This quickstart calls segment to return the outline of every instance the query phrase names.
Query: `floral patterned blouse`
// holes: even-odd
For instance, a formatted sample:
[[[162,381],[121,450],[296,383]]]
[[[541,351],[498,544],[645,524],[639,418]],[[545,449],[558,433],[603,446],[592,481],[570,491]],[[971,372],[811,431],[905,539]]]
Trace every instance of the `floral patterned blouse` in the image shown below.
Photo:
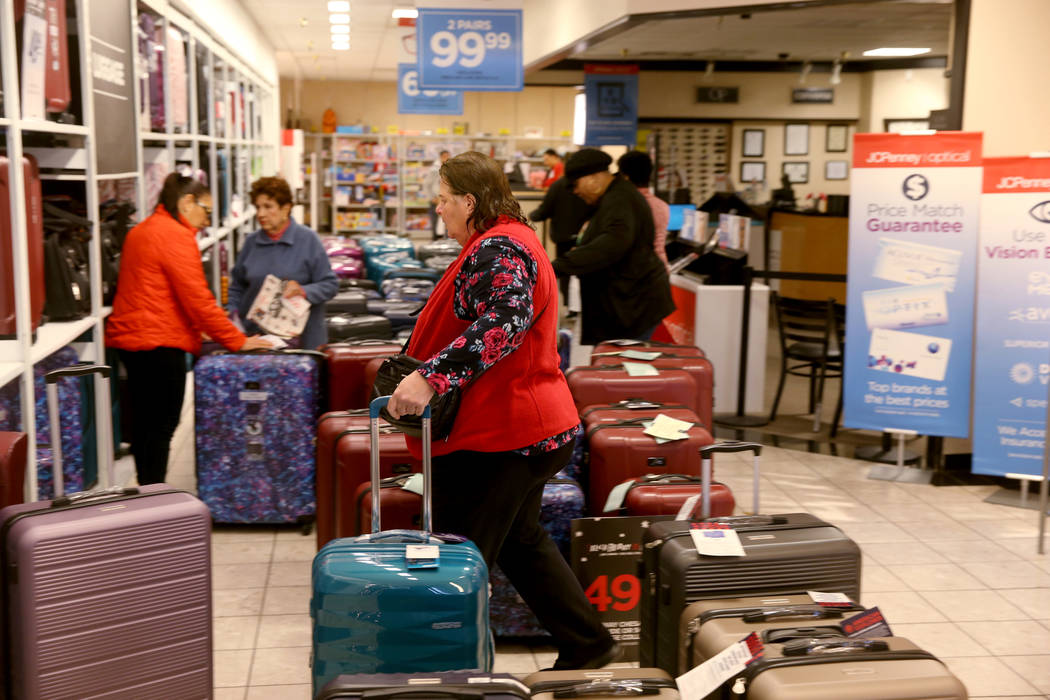
[[[532,322],[533,292],[538,274],[537,264],[528,250],[509,237],[495,236],[484,239],[465,260],[454,282],[453,311],[458,319],[473,322],[463,333],[418,369],[437,394],[442,394],[454,387],[463,387],[505,356],[519,347]],[[575,440],[579,426],[515,451],[523,455],[529,456],[555,450]]]

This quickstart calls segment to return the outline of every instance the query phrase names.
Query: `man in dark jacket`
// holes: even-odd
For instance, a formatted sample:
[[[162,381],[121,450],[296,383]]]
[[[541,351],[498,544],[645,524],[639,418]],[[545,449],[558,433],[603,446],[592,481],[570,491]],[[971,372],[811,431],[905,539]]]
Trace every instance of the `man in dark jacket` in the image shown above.
[[[572,181],[575,194],[596,209],[577,245],[553,261],[554,270],[560,276],[575,275],[580,278],[582,310],[581,344],[592,345],[605,340],[623,338],[648,338],[662,320],[674,310],[667,271],[654,252],[654,230],[651,212],[644,198],[629,182],[615,177],[608,170],[612,160],[609,155],[596,149],[582,149],[570,156],[565,167],[565,179]]]
[[[556,255],[559,259],[575,246],[577,237],[582,227],[594,212],[595,208],[573,193],[573,183],[562,176],[548,189],[539,207],[530,214],[532,222],[551,221],[550,236],[556,247]],[[560,278],[559,283],[563,296],[567,300],[568,276]]]

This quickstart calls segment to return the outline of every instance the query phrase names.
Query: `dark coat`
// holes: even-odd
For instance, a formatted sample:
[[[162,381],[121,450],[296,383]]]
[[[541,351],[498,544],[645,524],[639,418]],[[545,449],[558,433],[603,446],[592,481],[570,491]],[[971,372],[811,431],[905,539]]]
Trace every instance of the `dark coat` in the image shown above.
[[[552,262],[557,275],[577,275],[581,282],[582,324],[581,343],[588,345],[611,339],[638,337],[656,325],[674,310],[666,268],[654,252],[654,227],[650,209],[644,198],[631,183],[617,178],[610,185],[597,204],[597,208],[577,246]]]
[[[593,214],[594,208],[573,193],[572,183],[563,177],[554,182],[547,191],[539,207],[530,214],[530,219],[535,222],[551,220],[550,239],[556,243],[567,243],[574,242],[582,226]]]

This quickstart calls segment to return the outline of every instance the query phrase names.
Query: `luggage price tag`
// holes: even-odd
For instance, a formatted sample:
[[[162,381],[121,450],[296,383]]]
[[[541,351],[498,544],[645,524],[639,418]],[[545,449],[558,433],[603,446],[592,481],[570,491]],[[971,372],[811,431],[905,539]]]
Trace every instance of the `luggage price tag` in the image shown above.
[[[682,700],[701,700],[717,690],[725,683],[745,669],[749,663],[762,654],[763,646],[756,633],[751,633],[748,637],[732,645],[691,670],[675,679]]]
[[[609,493],[603,512],[618,511],[622,506],[627,493],[635,479],[629,479],[615,486]]]
[[[622,365],[625,372],[631,377],[650,376],[658,376],[659,372],[656,368],[650,365],[634,362],[623,362]]]
[[[406,545],[406,565],[408,569],[437,568],[439,565],[439,545]]]
[[[700,499],[702,494],[695,494],[695,495],[688,497],[682,505],[678,513],[674,519],[678,521],[690,520],[693,513]]]
[[[644,433],[657,439],[658,443],[669,441],[684,439],[688,438],[688,430],[693,427],[693,423],[672,418],[664,414],[658,414],[645,428]]]
[[[877,607],[872,607],[842,621],[840,626],[848,638],[880,638],[893,636],[885,617]]]
[[[619,356],[631,360],[651,361],[662,355],[660,351],[648,352],[630,349],[619,352]]]
[[[410,476],[401,487],[402,489],[423,496],[423,475],[419,473],[415,473]]]
[[[848,607],[853,604],[852,600],[845,594],[840,592],[828,593],[829,592],[807,591],[807,593],[814,602],[822,606],[835,607]]]
[[[689,531],[697,551],[700,555],[713,556],[745,556],[746,554],[735,530],[730,529],[693,527]]]

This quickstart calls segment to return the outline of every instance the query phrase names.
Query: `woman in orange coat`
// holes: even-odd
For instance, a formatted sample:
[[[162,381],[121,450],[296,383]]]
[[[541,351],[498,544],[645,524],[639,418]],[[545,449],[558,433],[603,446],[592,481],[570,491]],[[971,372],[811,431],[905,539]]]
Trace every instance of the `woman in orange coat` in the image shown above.
[[[154,213],[129,232],[122,250],[121,269],[112,313],[107,320],[106,344],[119,350],[128,375],[132,436],[131,448],[140,485],[162,482],[166,474],[169,446],[181,413],[187,371],[185,353],[200,352],[202,331],[231,351],[267,348],[270,343],[255,336],[248,338],[229,321],[207,286],[195,234],[208,223],[213,205],[207,188],[196,180],[173,173],[166,178]]]

